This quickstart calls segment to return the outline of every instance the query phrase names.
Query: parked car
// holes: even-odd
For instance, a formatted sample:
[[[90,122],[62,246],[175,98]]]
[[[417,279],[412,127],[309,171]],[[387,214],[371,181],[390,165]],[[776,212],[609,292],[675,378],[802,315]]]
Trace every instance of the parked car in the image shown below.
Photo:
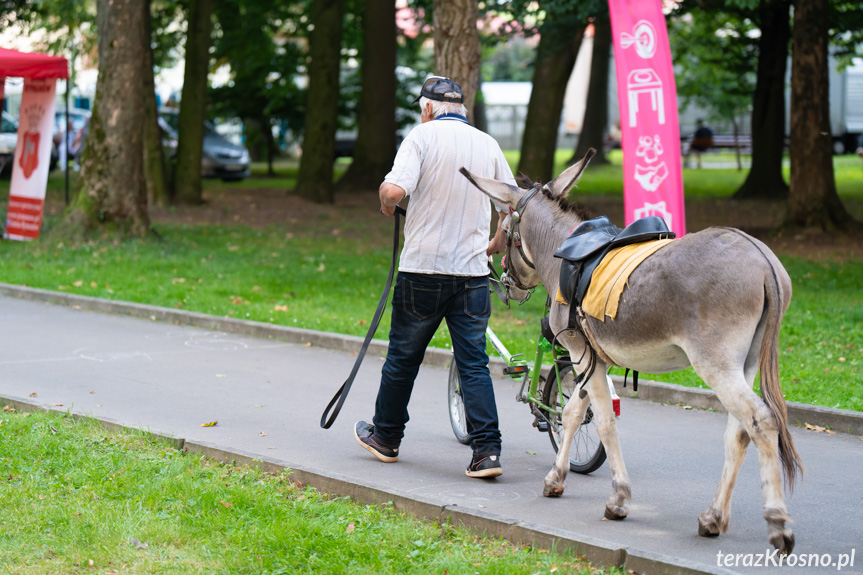
[[[11,168],[14,157],[15,148],[17,141],[18,122],[14,116],[4,110],[2,113],[2,127],[0,127],[0,173],[5,174],[11,174]]]
[[[239,181],[249,176],[250,172],[250,159],[248,151],[245,147],[232,142],[217,132],[215,127],[210,121],[205,121],[201,175],[206,178],[220,178],[225,181]],[[163,133],[163,144],[168,156],[176,155],[177,140],[178,112],[171,109],[162,109],[159,115],[159,123]]]

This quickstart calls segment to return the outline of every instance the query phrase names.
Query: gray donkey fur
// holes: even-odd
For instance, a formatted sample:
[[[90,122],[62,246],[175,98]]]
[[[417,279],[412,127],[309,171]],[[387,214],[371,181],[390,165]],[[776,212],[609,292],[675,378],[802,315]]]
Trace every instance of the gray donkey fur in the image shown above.
[[[765,244],[737,229],[714,227],[679,238],[654,253],[632,273],[621,298],[616,319],[603,322],[587,316],[583,321],[599,352],[596,369],[585,384],[586,398],[574,394],[562,413],[563,436],[555,462],[545,479],[544,495],[555,498],[564,492],[572,438],[591,402],[600,437],[607,452],[612,476],[612,492],[606,502],[605,515],[608,519],[625,519],[631,498],[630,483],[621,452],[606,375],[610,363],[649,373],[666,373],[691,366],[713,390],[729,414],[725,437],[725,462],[718,489],[708,508],[698,518],[698,533],[703,536],[717,536],[729,528],[731,494],[750,440],[758,449],[763,505],[769,540],[782,554],[790,553],[795,545],[783,496],[782,470],[791,489],[803,467],[787,427],[786,405],[781,391],[778,368],[778,337],[781,320],[790,303],[792,283],[785,269]],[[552,256],[582,216],[566,198],[593,155],[589,154],[546,185],[523,207],[519,226],[525,255],[535,266],[535,270],[526,265],[518,251],[513,249],[507,266],[526,289],[542,284],[550,295],[557,293],[561,260]],[[574,358],[585,358],[585,337],[568,325],[570,306],[554,302],[550,312],[550,326]],[[462,168],[462,173],[487,196],[514,209],[527,191],[495,180],[475,176]],[[751,387],[760,368],[761,399]],[[588,363],[586,358],[573,367],[582,372]],[[510,295],[516,300],[524,297],[512,287]]]

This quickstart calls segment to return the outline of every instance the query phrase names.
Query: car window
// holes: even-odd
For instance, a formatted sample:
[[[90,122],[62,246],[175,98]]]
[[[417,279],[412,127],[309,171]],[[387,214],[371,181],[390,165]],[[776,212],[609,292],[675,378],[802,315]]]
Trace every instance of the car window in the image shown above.
[[[17,132],[17,125],[14,121],[9,118],[4,114],[2,118],[2,133],[13,133]]]

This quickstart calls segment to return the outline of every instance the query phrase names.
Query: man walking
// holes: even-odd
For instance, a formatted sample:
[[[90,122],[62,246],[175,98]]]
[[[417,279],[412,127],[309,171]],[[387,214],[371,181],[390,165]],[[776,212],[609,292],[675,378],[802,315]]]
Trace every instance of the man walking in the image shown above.
[[[421,124],[411,131],[400,147],[391,170],[379,188],[381,212],[392,217],[396,204],[409,195],[404,242],[393,299],[389,349],[383,370],[372,424],[357,421],[354,432],[357,442],[383,462],[396,462],[409,415],[407,409],[414,382],[427,347],[442,320],[446,319],[460,376],[467,423],[474,455],[465,473],[470,477],[492,478],[501,475],[501,436],[486,350],[486,331],[490,310],[487,256],[504,250],[506,240],[501,229],[505,208],[498,207],[499,221],[494,239],[489,243],[491,202],[457,172],[462,166],[480,176],[516,183],[496,140],[468,124],[460,85],[448,78],[434,76],[425,81],[418,99],[421,110]]]

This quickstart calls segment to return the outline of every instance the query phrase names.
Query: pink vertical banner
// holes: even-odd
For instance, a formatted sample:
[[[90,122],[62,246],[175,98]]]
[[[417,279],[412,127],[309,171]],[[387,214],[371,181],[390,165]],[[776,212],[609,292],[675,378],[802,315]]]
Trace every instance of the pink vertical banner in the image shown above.
[[[678,237],[685,235],[685,221],[679,126],[676,88],[667,29],[660,0],[609,0],[619,99],[623,157],[625,224],[646,216],[661,216]]]

